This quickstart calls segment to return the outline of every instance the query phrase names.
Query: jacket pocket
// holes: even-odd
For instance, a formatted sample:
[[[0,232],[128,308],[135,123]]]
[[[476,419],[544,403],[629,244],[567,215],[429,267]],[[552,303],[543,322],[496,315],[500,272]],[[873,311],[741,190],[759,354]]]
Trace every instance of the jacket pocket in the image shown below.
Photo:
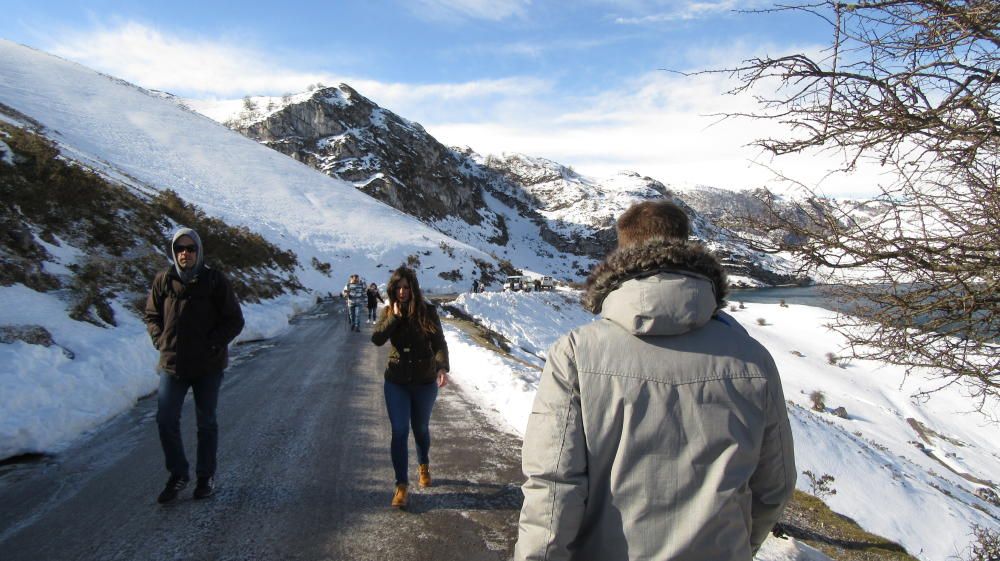
[[[398,380],[403,374],[401,366],[398,357],[390,357],[387,364],[385,373],[386,377],[392,380]]]

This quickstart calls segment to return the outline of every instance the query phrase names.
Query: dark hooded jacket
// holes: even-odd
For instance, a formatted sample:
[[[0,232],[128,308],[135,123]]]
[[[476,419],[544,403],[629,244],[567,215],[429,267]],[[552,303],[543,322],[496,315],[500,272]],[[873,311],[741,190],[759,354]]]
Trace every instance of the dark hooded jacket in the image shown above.
[[[169,249],[176,265],[156,274],[147,298],[144,317],[154,347],[160,351],[159,369],[183,379],[194,379],[205,374],[221,371],[228,365],[228,344],[242,331],[244,320],[239,303],[230,283],[222,273],[205,265],[203,261],[203,247],[199,236],[192,230],[183,228],[174,233]],[[176,263],[173,246],[177,239],[186,235],[198,245],[197,264],[191,271],[182,271]]]
[[[726,282],[720,263],[699,244],[661,239],[615,251],[592,273],[584,305],[602,317],[563,336],[550,348],[527,425],[523,445],[524,496],[514,557],[515,561],[698,560],[733,561],[751,559],[779,517],[794,488],[796,474],[791,433],[779,376],[771,355],[736,322],[721,312]]]
[[[370,309],[376,307],[378,302],[384,302],[377,287],[373,289],[374,288],[369,287],[366,292],[367,298],[367,307]]]
[[[399,384],[426,384],[436,381],[438,369],[450,370],[447,346],[440,320],[434,307],[425,303],[428,318],[434,323],[436,329],[433,334],[425,334],[418,324],[407,316],[397,317],[385,307],[371,337],[373,343],[381,347],[388,339],[391,345],[388,361],[384,374],[386,380]]]

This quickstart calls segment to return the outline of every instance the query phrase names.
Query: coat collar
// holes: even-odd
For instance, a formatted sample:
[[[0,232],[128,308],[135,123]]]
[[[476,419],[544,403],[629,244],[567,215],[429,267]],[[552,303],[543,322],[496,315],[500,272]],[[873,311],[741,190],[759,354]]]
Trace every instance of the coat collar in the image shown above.
[[[716,310],[723,308],[727,290],[726,273],[717,259],[701,243],[657,238],[652,238],[643,244],[614,250],[600,265],[596,266],[587,281],[585,294],[582,299],[584,307],[595,314],[601,312],[605,299],[627,281],[656,275],[662,273],[704,277],[713,293]]]

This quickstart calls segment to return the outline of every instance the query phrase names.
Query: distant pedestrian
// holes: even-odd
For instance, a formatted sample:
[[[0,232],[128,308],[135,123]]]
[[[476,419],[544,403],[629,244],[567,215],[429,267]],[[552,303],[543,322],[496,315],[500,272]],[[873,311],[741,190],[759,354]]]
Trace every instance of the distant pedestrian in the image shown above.
[[[478,279],[474,279],[472,285],[472,293],[478,293],[480,284]]]
[[[352,331],[360,332],[360,308],[368,299],[366,286],[357,274],[350,275],[348,284],[343,289],[342,294],[347,301],[349,319],[349,323]]]
[[[514,560],[679,560],[750,561],[772,529],[794,489],[796,475],[792,439],[780,379],[772,356],[733,319],[722,311],[727,288],[725,274],[718,260],[698,243],[688,242],[690,220],[678,206],[666,201],[648,201],[631,206],[617,221],[618,246],[588,277],[584,306],[603,317],[560,338],[549,350],[523,441],[524,496]]]
[[[378,303],[384,303],[377,285],[375,283],[371,283],[367,290],[367,322],[373,324],[374,324],[377,318],[378,308]]]
[[[183,446],[180,423],[182,408],[188,389],[193,391],[197,425],[196,499],[206,498],[214,494],[214,478],[217,466],[218,430],[216,410],[224,370],[228,363],[228,344],[242,331],[244,321],[241,309],[231,284],[222,273],[204,264],[202,241],[194,229],[180,228],[172,237],[170,249],[174,265],[156,275],[146,301],[144,319],[154,346],[160,353],[158,367],[160,378],[158,397],[157,424],[169,478],[158,498],[159,504],[173,501],[190,480],[189,465]]]
[[[381,347],[388,340],[391,345],[387,366],[384,372],[384,394],[392,432],[391,457],[395,475],[395,489],[391,504],[398,508],[406,508],[408,500],[408,435],[412,425],[418,460],[419,487],[430,487],[429,452],[431,441],[429,422],[438,391],[448,383],[449,360],[447,347],[441,323],[433,305],[424,301],[415,272],[403,265],[393,272],[387,287],[389,303],[384,309],[371,337],[373,343]]]

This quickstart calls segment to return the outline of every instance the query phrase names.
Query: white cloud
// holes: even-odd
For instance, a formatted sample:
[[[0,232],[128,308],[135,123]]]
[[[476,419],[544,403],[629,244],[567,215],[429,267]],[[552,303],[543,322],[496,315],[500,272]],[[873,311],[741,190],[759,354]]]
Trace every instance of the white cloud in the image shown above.
[[[499,21],[514,17],[524,17],[526,13],[526,8],[531,4],[531,0],[414,0],[412,8],[414,14],[425,19],[457,19],[466,18]]]
[[[647,2],[641,0],[625,3],[609,2],[617,8],[625,8],[632,12],[637,12],[643,15],[616,17],[615,23],[626,25],[635,25],[654,24],[680,20],[690,20],[706,18],[739,10],[748,10],[758,8],[766,2],[759,0],[715,0],[678,2],[674,0]]]
[[[44,47],[50,52],[144,87],[161,90],[192,98],[222,98],[249,95],[277,95],[304,91],[308,85],[319,82],[328,85],[346,82],[363,94],[392,109],[398,105],[406,107],[422,103],[450,103],[457,100],[478,100],[501,97],[535,96],[551,90],[550,81],[529,77],[510,77],[472,82],[417,85],[385,82],[324,72],[294,70],[269,52],[232,41],[189,38],[168,34],[138,22],[125,22],[115,27],[102,27],[86,32],[63,33],[57,43]]]
[[[237,43],[197,38],[192,39],[165,34],[141,23],[127,22],[112,28],[99,28],[91,31],[62,33],[57,41],[45,49],[55,54],[146,87],[194,97],[203,96],[238,96],[248,93],[276,93],[302,91],[309,84],[320,81],[335,82],[337,78],[320,72],[298,71],[285,67],[265,52],[251,49]]]
[[[710,114],[754,110],[754,102],[749,96],[733,97],[720,95],[729,85],[723,76],[683,77],[666,73],[654,73],[640,78],[616,91],[610,91],[596,97],[552,104],[533,114],[522,114],[518,120],[494,120],[490,122],[423,122],[429,132],[448,144],[468,145],[482,154],[516,152],[545,157],[573,167],[579,172],[600,177],[631,170],[677,186],[702,184],[725,188],[750,188],[767,185],[777,188],[770,166],[775,166],[790,176],[810,184],[822,182],[822,190],[829,194],[845,196],[871,192],[875,175],[869,170],[848,176],[824,177],[841,162],[831,155],[817,154],[773,160],[750,143],[762,136],[787,134],[787,130],[775,123],[733,119],[721,121]]]
[[[624,41],[625,37],[595,37],[597,38],[573,39],[550,39],[543,42],[522,41],[510,42],[499,44],[476,44],[465,47],[464,51],[472,55],[493,55],[518,56],[532,58],[538,58],[545,54],[558,51],[586,51],[615,44]]]
[[[431,103],[437,101],[449,104],[456,101],[479,103],[490,98],[502,98],[540,95],[551,90],[552,83],[547,80],[529,77],[512,77],[507,78],[456,83],[431,84],[417,85],[401,83],[386,83],[367,80],[357,80],[351,84],[358,84],[359,89],[364,89],[369,97],[380,100],[380,103],[391,107],[404,104]]]
[[[301,92],[311,83],[335,84],[344,81],[383,107],[422,124],[445,144],[469,146],[481,153],[519,152],[553,159],[588,174],[609,175],[626,168],[671,183],[699,183],[731,188],[754,187],[766,183],[772,176],[751,160],[763,161],[758,150],[745,146],[775,126],[759,122],[730,120],[715,124],[709,114],[754,109],[753,100],[722,95],[730,86],[721,74],[686,77],[666,72],[653,72],[595,96],[575,96],[558,90],[553,80],[528,76],[514,76],[458,83],[416,84],[383,82],[361,77],[349,77],[292,69],[266,52],[234,42],[181,38],[138,23],[125,23],[116,28],[63,35],[59,43],[47,50],[140,85],[194,98],[221,98]],[[744,45],[722,45],[709,49],[691,47],[692,66],[707,67],[710,60],[718,67],[756,51]],[[808,181],[819,180],[818,170],[835,165],[827,158],[782,158],[782,168]],[[847,181],[829,185],[828,192],[871,190]]]

